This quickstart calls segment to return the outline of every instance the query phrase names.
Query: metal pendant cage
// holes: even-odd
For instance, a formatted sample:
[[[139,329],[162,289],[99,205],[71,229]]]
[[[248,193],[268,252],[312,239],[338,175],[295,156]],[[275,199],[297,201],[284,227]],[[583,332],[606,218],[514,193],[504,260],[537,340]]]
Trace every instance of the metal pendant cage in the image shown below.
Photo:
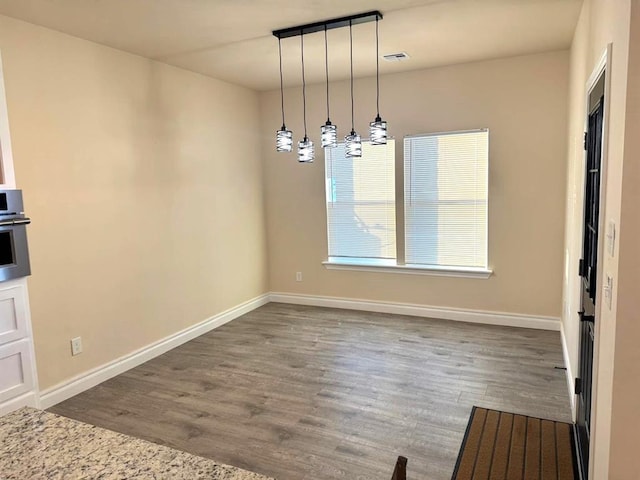
[[[303,163],[309,163],[313,162],[315,154],[314,147],[314,143],[308,137],[304,137],[303,140],[298,142],[298,162]]]

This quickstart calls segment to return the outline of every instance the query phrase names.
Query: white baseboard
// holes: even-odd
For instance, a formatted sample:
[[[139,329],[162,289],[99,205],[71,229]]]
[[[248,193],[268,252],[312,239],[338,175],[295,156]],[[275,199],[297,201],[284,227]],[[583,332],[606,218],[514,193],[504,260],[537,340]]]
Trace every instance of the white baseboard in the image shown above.
[[[560,319],[556,317],[535,316],[531,315],[437,307],[421,305],[342,298],[272,292],[269,296],[271,302],[338,308],[433,318],[475,323],[526,328],[560,331],[561,327]]]
[[[269,295],[265,294],[220,313],[206,320],[115,360],[41,392],[39,405],[43,410],[71,397],[80,393],[164,353],[195,338],[227,323],[269,302]]]
[[[38,400],[36,392],[33,391],[28,393],[7,401],[0,405],[0,417],[13,411],[26,406],[37,408],[38,406]]]
[[[506,313],[446,308],[420,305],[329,297],[280,293],[269,293],[255,298],[212,317],[202,322],[71,379],[41,392],[39,400],[34,398],[34,404],[46,409],[179,346],[267,303],[274,302],[347,309],[416,316],[485,324],[561,331],[567,367],[567,381],[572,380],[567,354],[564,336],[559,318]]]
[[[574,376],[571,368],[571,364],[569,356],[567,342],[565,333],[564,328],[564,324],[561,324],[561,339],[564,361],[566,369],[566,378],[569,397],[573,422],[576,418],[576,397],[574,391]]]

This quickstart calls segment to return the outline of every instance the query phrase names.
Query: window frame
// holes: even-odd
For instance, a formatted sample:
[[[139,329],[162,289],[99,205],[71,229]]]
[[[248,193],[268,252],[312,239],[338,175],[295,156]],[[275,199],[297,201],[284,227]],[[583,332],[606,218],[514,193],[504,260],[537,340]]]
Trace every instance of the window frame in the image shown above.
[[[487,192],[487,206],[486,257],[487,263],[485,267],[447,266],[404,263],[406,243],[406,212],[405,208],[406,196],[405,188],[406,184],[405,171],[404,143],[406,139],[419,137],[480,132],[489,132],[489,128],[475,128],[477,129],[457,130],[415,134],[403,136],[403,141],[400,146],[402,153],[402,168],[395,168],[395,182],[401,184],[403,188],[401,194],[396,188],[396,216],[403,220],[400,224],[396,219],[396,234],[397,240],[403,239],[402,243],[396,241],[396,259],[380,259],[349,257],[329,257],[321,263],[328,270],[339,270],[434,276],[487,279],[494,273],[490,265],[489,250],[489,192]],[[490,148],[487,162],[487,182],[489,182],[490,158]],[[402,215],[398,215],[398,202],[402,203]],[[328,219],[327,221],[327,234],[328,232]],[[396,154],[398,149],[396,144]],[[397,228],[401,225],[402,229]]]
[[[328,196],[328,189],[326,184],[327,178],[327,153],[325,150],[325,163],[324,167],[325,189],[326,233],[327,239],[327,259],[324,263],[339,265],[367,265],[371,266],[382,265],[397,264],[398,258],[398,235],[397,220],[398,216],[397,205],[397,200],[398,194],[396,186],[397,182],[396,153],[396,148],[395,138],[389,137],[394,143],[393,158],[393,175],[391,179],[393,183],[394,195],[393,194],[394,220],[394,232],[393,236],[395,245],[394,254],[394,258],[376,257],[338,256],[328,256],[331,242],[329,224],[329,216],[328,207],[330,203]],[[362,140],[363,146],[366,142],[369,147],[375,148],[382,147],[371,144],[370,139]],[[344,142],[340,142],[339,145],[344,145]],[[384,147],[389,148],[388,143]]]

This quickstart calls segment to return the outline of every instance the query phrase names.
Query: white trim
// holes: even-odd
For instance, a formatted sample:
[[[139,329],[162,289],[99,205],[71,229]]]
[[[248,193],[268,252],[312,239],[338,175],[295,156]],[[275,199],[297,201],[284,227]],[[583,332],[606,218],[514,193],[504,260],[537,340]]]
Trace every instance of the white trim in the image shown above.
[[[384,273],[393,273],[417,275],[444,276],[451,277],[474,278],[487,279],[492,275],[493,271],[489,269],[466,267],[452,267],[432,266],[408,264],[402,265],[390,263],[383,263],[377,264],[372,262],[368,263],[363,262],[359,263],[355,260],[327,260],[322,263],[327,270],[341,270],[360,271]]]
[[[264,294],[218,314],[200,323],[164,338],[138,350],[82,374],[62,383],[47,389],[40,393],[40,407],[44,409],[48,408],[120,374],[160,355],[197,337],[223,325],[269,302],[269,294]]]
[[[587,97],[587,103],[589,100],[589,96],[592,91],[602,75],[605,71],[607,66],[608,60],[610,56],[612,44],[610,43],[601,55],[590,76],[587,81],[586,85]],[[587,104],[587,115],[588,113],[588,103]]]
[[[561,324],[559,317],[536,316],[532,315],[462,309],[412,304],[332,297],[272,292],[269,296],[271,302],[327,307],[366,311],[433,318],[475,323],[559,331]]]
[[[270,302],[317,306],[415,316],[485,324],[561,331],[560,318],[553,317],[448,308],[398,303],[282,293],[270,293],[262,295],[212,317],[202,322],[94,369],[41,392],[40,398],[29,399],[29,404],[45,409],[78,394],[210,331]],[[24,404],[25,400],[22,396],[19,400]]]
[[[575,378],[573,374],[569,355],[568,346],[565,332],[565,328],[563,323],[561,323],[561,341],[563,354],[564,364],[566,368],[566,377],[568,393],[570,401],[570,405],[572,414],[572,420],[575,421],[576,417],[576,397],[574,389],[574,383],[573,379]]]
[[[38,408],[38,398],[36,392],[32,391],[2,403],[0,406],[0,417],[14,411],[26,406]]]
[[[600,77],[605,73],[605,83],[601,154],[600,177],[598,242],[597,263],[598,261],[596,276],[597,280],[596,291],[604,299],[604,259],[607,254],[605,249],[606,219],[607,212],[606,205],[606,190],[608,174],[609,130],[611,98],[611,75],[612,69],[611,65],[613,44],[609,43],[602,54],[587,83],[585,119],[585,132],[588,131],[588,123],[590,94]],[[589,447],[590,451],[589,455],[588,476],[593,476],[595,455],[595,443],[597,424],[595,420],[597,416],[597,388],[599,377],[600,338],[602,319],[602,311],[606,302],[600,302],[600,306],[596,307],[594,323],[594,340],[592,366],[591,419],[590,418]],[[609,454],[603,462],[609,463]],[[580,352],[578,348],[578,362],[580,362]],[[586,163],[586,150],[583,156]],[[583,206],[585,201],[583,195],[582,200]],[[613,251],[619,251],[616,247]]]
[[[27,337],[29,340],[29,354],[32,360],[30,361],[33,379],[33,387],[36,394],[36,408],[40,408],[39,382],[38,375],[34,342],[33,330],[31,316],[29,297],[27,277],[18,279],[17,282],[24,290],[24,312],[26,316],[27,332]]]
[[[2,59],[0,54],[0,185],[5,188],[15,188],[15,177],[11,141],[5,87],[3,77]]]

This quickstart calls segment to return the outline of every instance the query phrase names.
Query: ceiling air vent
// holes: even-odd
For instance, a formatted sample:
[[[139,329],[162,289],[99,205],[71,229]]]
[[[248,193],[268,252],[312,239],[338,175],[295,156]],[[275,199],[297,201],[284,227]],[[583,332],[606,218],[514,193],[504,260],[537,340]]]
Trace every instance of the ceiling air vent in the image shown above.
[[[387,54],[382,57],[387,61],[394,62],[404,61],[408,59],[409,59],[409,55],[405,52],[400,52],[398,53]]]

